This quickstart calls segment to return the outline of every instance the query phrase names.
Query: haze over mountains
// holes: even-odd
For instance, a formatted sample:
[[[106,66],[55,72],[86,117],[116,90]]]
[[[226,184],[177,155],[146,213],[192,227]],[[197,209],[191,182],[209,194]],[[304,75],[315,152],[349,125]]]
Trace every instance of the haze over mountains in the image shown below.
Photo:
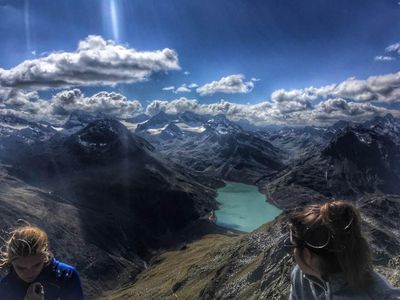
[[[400,120],[390,115],[375,118],[362,124],[340,122],[330,127],[241,127],[246,123],[229,121],[224,115],[200,115],[190,112],[172,115],[164,113],[121,120],[112,119],[105,115],[75,111],[61,128],[45,122],[34,122],[10,115],[2,115],[0,119],[1,201],[3,208],[1,226],[5,228],[15,224],[16,219],[21,218],[42,226],[49,231],[56,253],[71,260],[80,268],[89,298],[132,281],[145,267],[157,249],[176,247],[206,233],[222,232],[206,220],[210,213],[217,208],[215,189],[225,180],[256,184],[267,196],[268,200],[283,209],[332,198],[344,198],[355,202],[364,209],[366,226],[371,229],[372,242],[380,260],[378,264],[390,278],[398,279],[391,270],[400,250],[399,230],[397,217],[400,213],[400,191],[397,184],[400,179]],[[216,273],[212,262],[206,259],[197,263],[210,270],[201,286],[193,287],[196,272],[183,280],[174,290],[186,293],[200,293],[194,298],[227,297],[235,291],[233,285],[243,286],[241,293],[255,296],[276,297],[287,292],[290,257],[285,256],[281,248],[285,231],[285,218],[278,218],[275,222],[252,233],[241,236],[211,236],[209,241],[221,239],[227,248],[221,251],[219,242],[210,244],[205,253],[222,251],[217,264],[221,269]],[[149,284],[151,276],[146,279],[140,275],[137,286]],[[154,297],[164,296],[169,293],[160,286]],[[190,260],[190,255],[183,250],[182,267],[186,265],[185,259]],[[239,274],[251,264],[245,279]],[[108,296],[119,298],[119,291]],[[170,260],[166,259],[164,268],[168,268]]]

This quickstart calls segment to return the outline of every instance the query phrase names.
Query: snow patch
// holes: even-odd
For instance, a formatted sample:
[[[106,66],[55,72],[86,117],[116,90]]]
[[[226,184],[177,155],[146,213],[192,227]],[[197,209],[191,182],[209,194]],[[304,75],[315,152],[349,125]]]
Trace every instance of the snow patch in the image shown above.
[[[159,128],[147,129],[147,132],[151,135],[157,135],[161,134],[161,133],[168,125],[168,124],[164,126],[165,127]]]
[[[120,123],[122,123],[128,130],[132,131],[136,130],[137,126],[142,123],[132,123],[126,121],[122,121],[121,119]],[[143,123],[145,122],[141,122]]]
[[[194,127],[187,125],[189,124],[183,123],[176,123],[175,125],[181,129],[181,130],[186,131],[198,133],[201,133],[205,131],[207,129],[203,126],[200,126]]]
[[[30,127],[26,125],[21,125],[15,124],[17,125],[11,125],[7,123],[0,123],[0,126],[9,128],[17,130],[20,130],[25,129]]]

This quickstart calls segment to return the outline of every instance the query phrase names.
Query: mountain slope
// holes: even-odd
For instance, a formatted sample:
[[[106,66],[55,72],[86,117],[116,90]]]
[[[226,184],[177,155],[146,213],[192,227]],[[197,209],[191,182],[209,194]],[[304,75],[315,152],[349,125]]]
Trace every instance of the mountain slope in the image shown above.
[[[370,124],[363,124],[338,131],[327,146],[320,152],[315,153],[299,161],[293,166],[283,171],[271,181],[262,183],[261,188],[265,190],[269,199],[284,207],[290,207],[299,205],[310,200],[319,201],[333,197],[339,197],[353,199],[367,193],[379,193],[400,194],[400,189],[398,183],[400,179],[400,144],[386,132],[378,131],[370,127]],[[295,194],[296,200],[291,196]]]
[[[90,209],[85,213],[90,214],[90,218],[82,219],[81,217],[86,208],[67,203],[48,190],[39,188],[29,185],[7,173],[4,168],[0,166],[0,203],[1,209],[0,227],[5,230],[16,226],[19,219],[41,227],[48,233],[50,241],[51,251],[60,259],[77,267],[81,275],[85,294],[89,299],[105,290],[119,287],[122,283],[127,282],[144,268],[144,261],[137,256],[133,254],[127,260],[116,253],[124,250],[117,245],[114,252],[108,251],[102,247],[103,239],[107,238],[106,234],[100,235],[87,239],[85,231],[94,232],[98,230],[97,224],[107,219],[107,215]]]
[[[130,299],[257,299],[287,299],[290,287],[290,272],[294,265],[293,257],[283,249],[283,243],[287,235],[287,225],[284,217],[280,216],[273,221],[248,234],[231,236],[227,235],[209,235],[198,241],[191,243],[179,250],[165,253],[154,259],[149,268],[139,275],[136,281],[132,285],[103,294],[103,299],[113,300]],[[388,278],[395,286],[400,287],[400,275],[398,271],[400,264],[400,229],[398,225],[400,221],[400,196],[368,196],[359,199],[354,203],[361,209],[364,227],[369,233],[374,256],[374,265],[376,270]],[[383,219],[381,215],[390,215],[390,219]]]
[[[153,117],[146,122],[138,126],[136,132],[153,144],[165,157],[174,162],[190,169],[212,177],[233,181],[237,181],[249,183],[254,183],[266,176],[274,174],[284,166],[282,162],[283,156],[282,151],[253,133],[244,130],[238,125],[222,115],[212,116],[203,116],[187,112],[177,115],[169,115],[161,113]]]
[[[128,265],[137,266],[127,268],[127,276],[119,278],[116,273],[106,271],[114,262],[110,260],[93,262],[89,271],[83,275],[89,286],[102,283],[97,274],[104,271],[108,282],[105,288],[122,284],[130,275],[135,276],[144,265],[141,259],[145,259],[156,249],[164,244],[164,235],[168,234],[171,238],[168,244],[173,244],[174,233],[216,208],[214,187],[217,183],[173,165],[156,157],[157,153],[152,152],[154,148],[143,139],[133,135],[119,121],[108,119],[94,121],[79,131],[69,136],[62,134],[55,134],[47,141],[38,141],[28,146],[21,145],[18,153],[12,153],[4,148],[2,160],[11,176],[26,184],[50,193],[55,202],[71,207],[75,214],[68,220],[74,228],[71,232],[78,232],[76,236],[77,240],[97,248]],[[7,222],[15,221],[12,216],[23,215],[31,209],[28,202],[27,206],[17,208]],[[56,213],[54,222],[40,221],[44,228],[53,228],[58,217],[63,217]],[[137,265],[136,260],[142,263]]]

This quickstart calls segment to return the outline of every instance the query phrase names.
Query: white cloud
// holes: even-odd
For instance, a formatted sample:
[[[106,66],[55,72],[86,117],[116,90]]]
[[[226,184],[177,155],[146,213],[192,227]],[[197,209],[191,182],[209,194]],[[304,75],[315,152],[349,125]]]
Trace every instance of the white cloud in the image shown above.
[[[166,91],[170,91],[175,89],[175,87],[173,86],[170,86],[162,88],[162,90]]]
[[[87,86],[94,85],[114,85],[118,83],[131,83],[143,81],[148,79],[150,75],[156,72],[175,70],[180,70],[177,53],[173,50],[166,48],[162,50],[152,51],[138,51],[134,49],[127,48],[110,40],[106,41],[100,36],[89,35],[85,40],[80,41],[76,52],[58,52],[52,53],[47,56],[36,59],[25,61],[10,70],[0,69],[0,86],[7,87],[13,87],[37,89],[46,89],[53,87]]]
[[[189,88],[184,84],[183,85],[177,88],[174,92],[175,93],[186,93],[191,92],[191,89]]]
[[[145,113],[149,115],[154,115],[162,111],[170,114],[174,114],[183,112],[188,111],[198,111],[200,104],[196,99],[188,99],[184,97],[171,101],[157,100],[152,101],[146,108]]]
[[[383,55],[375,56],[374,59],[376,61],[382,61],[386,62],[391,61],[397,60],[396,59],[395,55],[397,54],[400,55],[400,42],[398,43],[396,43],[392,44],[385,48],[385,52],[389,54],[390,55]]]
[[[254,87],[254,83],[252,81],[244,82],[245,77],[241,74],[231,75],[226,77],[222,77],[220,80],[211,82],[204,85],[195,90],[202,96],[211,95],[218,92],[221,93],[226,93],[230,94],[237,93],[248,93],[252,91]]]
[[[374,60],[377,61],[392,61],[396,59],[395,57],[389,56],[375,56]]]
[[[309,118],[317,123],[325,123],[330,124],[339,120],[349,120],[353,121],[358,122],[364,121],[373,117],[379,115],[383,116],[389,113],[399,116],[399,112],[385,108],[375,106],[370,103],[348,102],[340,98],[330,99],[317,104],[310,114],[305,114],[305,118]]]
[[[364,121],[378,115],[384,116],[385,114],[390,113],[400,118],[400,111],[376,106],[369,103],[349,102],[341,98],[336,98],[325,100],[313,106],[303,108],[284,110],[281,106],[281,102],[271,102],[267,101],[255,104],[243,104],[233,103],[226,100],[221,100],[220,102],[208,104],[200,104],[197,99],[189,99],[182,97],[172,101],[154,100],[146,107],[146,113],[150,115],[154,115],[161,111],[170,114],[181,113],[185,111],[189,111],[200,114],[216,115],[223,114],[228,118],[232,120],[246,119],[255,124],[262,125],[270,124],[291,125],[330,125],[339,120]]]
[[[53,109],[53,113],[57,115],[65,115],[75,110],[83,110],[95,113],[103,113],[107,115],[123,118],[131,117],[141,109],[141,105],[139,101],[135,100],[129,100],[124,96],[118,93],[112,92],[100,92],[89,97],[85,97],[78,88],[73,90],[63,91],[53,96],[52,100],[50,104]]]
[[[329,125],[339,120],[363,121],[378,115],[384,115],[391,112],[394,116],[400,117],[400,110],[389,107],[400,99],[400,73],[373,76],[363,80],[350,78],[340,83],[319,87],[311,87],[289,90],[280,89],[272,93],[270,101],[265,101],[255,104],[241,104],[223,100],[215,103],[203,104],[197,99],[190,99],[183,97],[171,101],[157,100],[152,101],[147,107],[142,107],[139,102],[129,100],[123,95],[112,92],[101,92],[91,96],[86,96],[78,89],[66,90],[58,93],[49,100],[40,99],[37,92],[30,92],[9,88],[0,88],[0,113],[12,113],[50,121],[65,119],[70,112],[78,109],[96,113],[104,113],[121,119],[145,112],[151,116],[161,111],[172,114],[190,111],[200,114],[208,114],[212,115],[223,114],[233,120],[246,119],[253,123],[261,125],[271,124],[294,125]],[[188,87],[187,83],[181,86]],[[377,106],[375,102],[380,102]]]
[[[135,100],[129,100],[123,95],[113,92],[100,92],[89,97],[85,97],[79,89],[67,90],[58,93],[48,100],[39,99],[37,92],[26,92],[9,88],[3,89],[0,88],[0,109],[4,112],[10,113],[13,112],[17,115],[24,115],[25,119],[44,120],[57,123],[65,118],[72,112],[76,110],[83,110],[94,113],[102,113],[111,117],[124,118],[130,117],[143,110],[139,101]]]
[[[198,87],[198,85],[194,83],[193,83],[189,85],[187,84],[183,84],[179,87],[175,88],[174,86],[169,86],[162,89],[165,91],[174,91],[172,92],[176,94],[181,93],[187,93],[191,92],[191,89],[194,88]]]
[[[29,92],[25,92],[17,89],[5,88],[1,89],[0,87],[0,103],[2,103],[13,106],[18,107],[23,106],[33,101],[35,101],[39,99],[38,93],[35,91]]]
[[[47,120],[49,118],[45,117],[49,114],[49,106],[47,101],[40,99],[38,93],[35,91],[25,91],[17,89],[9,88],[0,88],[0,105],[1,111],[14,114],[18,116],[23,116],[28,119],[39,119],[43,118]]]
[[[185,71],[184,74],[185,75],[187,76],[191,74],[190,73],[189,71]]]
[[[328,99],[333,98],[343,98],[348,101],[365,102],[388,103],[400,102],[400,72],[397,73],[389,74],[378,76],[372,76],[364,80],[359,80],[354,78],[350,78],[340,83],[316,88],[311,86],[303,89],[283,90],[284,89],[278,90],[272,93],[272,100],[276,102],[295,101],[299,102]]]
[[[386,52],[391,53],[395,53],[400,54],[400,41],[399,43],[395,43],[389,46],[385,49]]]

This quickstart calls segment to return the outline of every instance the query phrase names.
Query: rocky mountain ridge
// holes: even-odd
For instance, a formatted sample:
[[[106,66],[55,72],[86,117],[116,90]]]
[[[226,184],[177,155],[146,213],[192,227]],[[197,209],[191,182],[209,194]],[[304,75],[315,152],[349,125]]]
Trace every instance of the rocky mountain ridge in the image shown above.
[[[70,135],[55,131],[47,140],[37,140],[32,143],[23,144],[19,143],[19,152],[10,151],[15,144],[3,142],[1,152],[5,178],[14,178],[21,183],[21,189],[30,186],[50,194],[55,208],[67,206],[74,212],[70,217],[71,225],[80,227],[78,233],[75,229],[74,234],[66,234],[65,238],[69,240],[86,241],[80,246],[87,251],[86,247],[94,247],[125,262],[123,266],[128,266],[124,276],[107,277],[108,282],[103,288],[111,288],[123,283],[143,269],[144,261],[149,254],[163,245],[163,237],[181,229],[216,208],[214,186],[222,184],[214,180],[210,180],[199,174],[195,174],[165,161],[152,152],[154,148],[146,141],[132,133],[118,121],[109,119],[101,119],[92,122],[82,129]],[[47,206],[37,208],[33,211],[31,198],[26,198],[27,204],[23,207],[14,207],[12,213],[3,212],[2,216],[4,224],[15,224],[16,219],[22,219],[39,224],[51,233],[52,222],[40,219],[39,215],[45,212]],[[119,273],[120,261],[114,266],[110,258],[99,254],[99,259],[92,262],[90,269],[83,268],[85,286],[89,297],[93,297],[102,291],[91,288],[101,282],[101,278],[95,276],[95,270],[102,271],[109,267],[111,274]],[[3,202],[13,207],[13,194],[7,194]],[[77,260],[84,258],[78,255]],[[60,230],[54,234],[62,234]],[[56,217],[61,217],[57,212]]]
[[[365,226],[369,230],[378,268],[395,283],[400,281],[393,269],[399,266],[399,219],[400,211],[397,185],[399,173],[399,120],[389,115],[363,124],[342,123],[324,130],[316,128],[293,129],[270,129],[270,133],[246,130],[222,116],[210,118],[187,112],[177,121],[169,116],[161,116],[153,125],[146,127],[146,117],[137,125],[105,118],[95,119],[83,114],[71,117],[75,122],[73,127],[58,128],[49,124],[37,124],[19,119],[3,119],[0,126],[0,157],[4,176],[0,180],[4,188],[0,200],[6,209],[2,215],[4,227],[12,225],[21,217],[44,227],[56,242],[56,250],[81,268],[89,297],[95,297],[103,291],[95,288],[100,282],[105,290],[115,290],[106,295],[112,299],[125,299],[140,290],[142,300],[144,295],[155,298],[171,297],[209,299],[245,298],[250,299],[279,299],[287,296],[291,258],[281,250],[286,231],[284,218],[280,217],[250,234],[242,235],[216,235],[185,244],[195,236],[199,229],[194,225],[203,216],[202,234],[219,232],[207,218],[208,213],[216,208],[215,188],[222,184],[217,179],[227,179],[255,183],[267,195],[267,199],[283,209],[338,197],[352,201],[363,210]],[[155,257],[149,269],[139,275],[134,286],[118,289],[118,283],[127,283],[144,270],[144,259],[151,258],[168,238],[168,248],[181,250]],[[64,251],[73,240],[88,244],[75,259]],[[54,223],[58,217],[63,224],[74,219],[67,232]],[[42,218],[45,213],[55,215],[53,223]],[[191,230],[178,239],[179,231],[191,226]],[[98,260],[88,257],[92,248]],[[22,194],[20,201],[12,201],[15,195]],[[139,127],[138,134],[132,134],[133,129]],[[177,269],[172,276],[170,270]]]

